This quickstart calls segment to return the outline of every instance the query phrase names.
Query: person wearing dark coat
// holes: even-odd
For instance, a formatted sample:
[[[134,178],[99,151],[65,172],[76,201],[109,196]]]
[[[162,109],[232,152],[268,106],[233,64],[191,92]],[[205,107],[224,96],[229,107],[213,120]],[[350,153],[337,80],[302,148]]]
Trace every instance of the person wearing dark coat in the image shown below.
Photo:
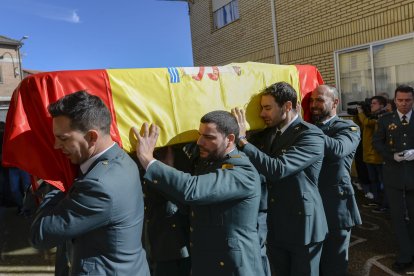
[[[235,145],[239,130],[235,117],[225,111],[213,111],[201,117],[197,147],[198,153],[194,160],[192,174],[181,172],[153,158],[153,152],[158,137],[159,127],[152,124],[150,130],[146,122],[141,129],[141,133],[134,128],[135,134],[138,140],[137,147],[137,157],[141,164],[147,170],[144,176],[146,184],[173,198],[177,201],[190,206],[191,210],[191,238],[190,247],[192,276],[205,276],[217,275],[260,276],[264,275],[257,227],[261,188],[260,176],[249,160],[243,153],[238,151]]]
[[[385,192],[388,199],[392,223],[394,228],[399,250],[395,261],[392,266],[395,271],[402,272],[412,265],[414,253],[414,145],[414,119],[413,114],[414,92],[413,87],[406,85],[401,85],[396,88],[395,93],[394,101],[396,105],[396,110],[390,113],[385,114],[379,118],[377,131],[373,134],[373,146],[384,159],[383,171]]]
[[[112,140],[110,133],[111,117],[108,109],[100,98],[83,91],[79,91],[66,96],[49,106],[48,110],[53,120],[53,131],[55,138],[55,148],[63,152],[73,164],[79,165],[79,176],[74,182],[66,194],[59,190],[54,190],[46,194],[34,217],[30,230],[31,244],[38,249],[47,249],[57,246],[65,252],[59,252],[59,256],[67,255],[70,266],[70,275],[136,275],[149,276],[149,270],[146,258],[146,254],[142,247],[141,240],[144,212],[144,202],[137,164]]]
[[[254,147],[245,137],[247,123],[243,109],[235,108],[231,111],[237,116],[241,128],[239,146],[249,158],[259,173],[265,175],[268,188],[268,213],[267,220],[268,230],[267,241],[270,264],[276,275],[311,275],[315,276],[319,275],[319,263],[322,250],[322,246],[328,231],[327,223],[322,201],[318,188],[318,179],[324,154],[324,136],[321,130],[314,126],[303,121],[296,112],[297,94],[292,86],[284,82],[278,82],[268,87],[260,94],[261,116],[267,126],[260,134],[262,140]]]
[[[325,276],[335,275],[338,276],[344,276],[347,274],[349,246],[352,227],[362,224],[361,218],[355,197],[355,193],[351,181],[350,171],[353,159],[360,140],[360,133],[359,128],[353,121],[340,119],[335,112],[339,102],[338,92],[336,88],[325,85],[320,85],[311,93],[310,100],[310,109],[313,123],[321,129],[325,135],[325,154],[318,183],[319,189],[323,202],[328,224],[329,234],[324,242],[320,264],[320,275]]]

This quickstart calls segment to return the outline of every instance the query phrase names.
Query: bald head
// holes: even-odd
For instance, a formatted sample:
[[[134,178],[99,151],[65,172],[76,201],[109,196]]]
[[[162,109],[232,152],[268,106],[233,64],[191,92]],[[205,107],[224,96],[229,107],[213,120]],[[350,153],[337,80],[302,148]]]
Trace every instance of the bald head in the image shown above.
[[[339,99],[339,97],[338,92],[336,88],[328,85],[320,85],[314,89],[318,91],[318,92],[325,95],[333,100]]]
[[[322,122],[336,115],[336,109],[339,102],[339,97],[337,89],[333,87],[326,85],[321,85],[316,87],[312,93],[310,99],[310,108],[312,119],[314,123],[318,122]]]

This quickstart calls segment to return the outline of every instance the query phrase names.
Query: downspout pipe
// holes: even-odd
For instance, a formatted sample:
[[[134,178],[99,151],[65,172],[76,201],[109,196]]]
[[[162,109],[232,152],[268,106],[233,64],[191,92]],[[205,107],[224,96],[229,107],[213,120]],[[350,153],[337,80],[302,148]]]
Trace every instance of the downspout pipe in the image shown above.
[[[276,24],[276,17],[275,4],[275,0],[270,0],[271,9],[272,19],[272,25],[273,37],[275,56],[275,64],[280,64],[279,50],[278,43],[277,33]]]

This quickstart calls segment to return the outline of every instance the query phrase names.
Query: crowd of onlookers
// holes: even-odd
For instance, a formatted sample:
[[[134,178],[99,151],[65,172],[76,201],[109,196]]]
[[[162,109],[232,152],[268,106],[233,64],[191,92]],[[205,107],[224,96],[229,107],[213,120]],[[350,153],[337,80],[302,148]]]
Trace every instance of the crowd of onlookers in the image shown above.
[[[373,136],[377,128],[377,122],[379,117],[386,113],[395,110],[395,104],[388,98],[388,94],[384,93],[381,93],[369,99],[369,108],[365,109],[360,106],[357,107],[358,111],[357,118],[356,120],[361,129],[361,141],[355,157],[358,179],[354,181],[356,187],[364,192],[364,196],[369,200],[369,204],[362,204],[363,207],[372,207],[372,213],[386,213],[389,207],[384,193],[383,174],[382,168],[384,161],[382,157],[375,149],[372,142]]]

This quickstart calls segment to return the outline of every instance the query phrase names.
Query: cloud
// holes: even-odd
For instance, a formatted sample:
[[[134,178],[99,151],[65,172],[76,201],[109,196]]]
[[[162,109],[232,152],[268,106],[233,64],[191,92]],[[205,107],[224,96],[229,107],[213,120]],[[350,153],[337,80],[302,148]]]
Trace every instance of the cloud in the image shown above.
[[[53,20],[59,21],[63,21],[76,24],[81,22],[80,17],[78,14],[77,10],[72,10],[60,7],[52,6],[48,5],[48,9],[38,10],[37,15],[41,17]]]
[[[13,9],[17,9],[21,12],[28,14],[30,14],[47,19],[58,21],[62,21],[75,24],[81,23],[81,20],[77,10],[76,9],[63,7],[47,3],[42,3],[41,1],[21,0],[5,0],[8,7]]]

